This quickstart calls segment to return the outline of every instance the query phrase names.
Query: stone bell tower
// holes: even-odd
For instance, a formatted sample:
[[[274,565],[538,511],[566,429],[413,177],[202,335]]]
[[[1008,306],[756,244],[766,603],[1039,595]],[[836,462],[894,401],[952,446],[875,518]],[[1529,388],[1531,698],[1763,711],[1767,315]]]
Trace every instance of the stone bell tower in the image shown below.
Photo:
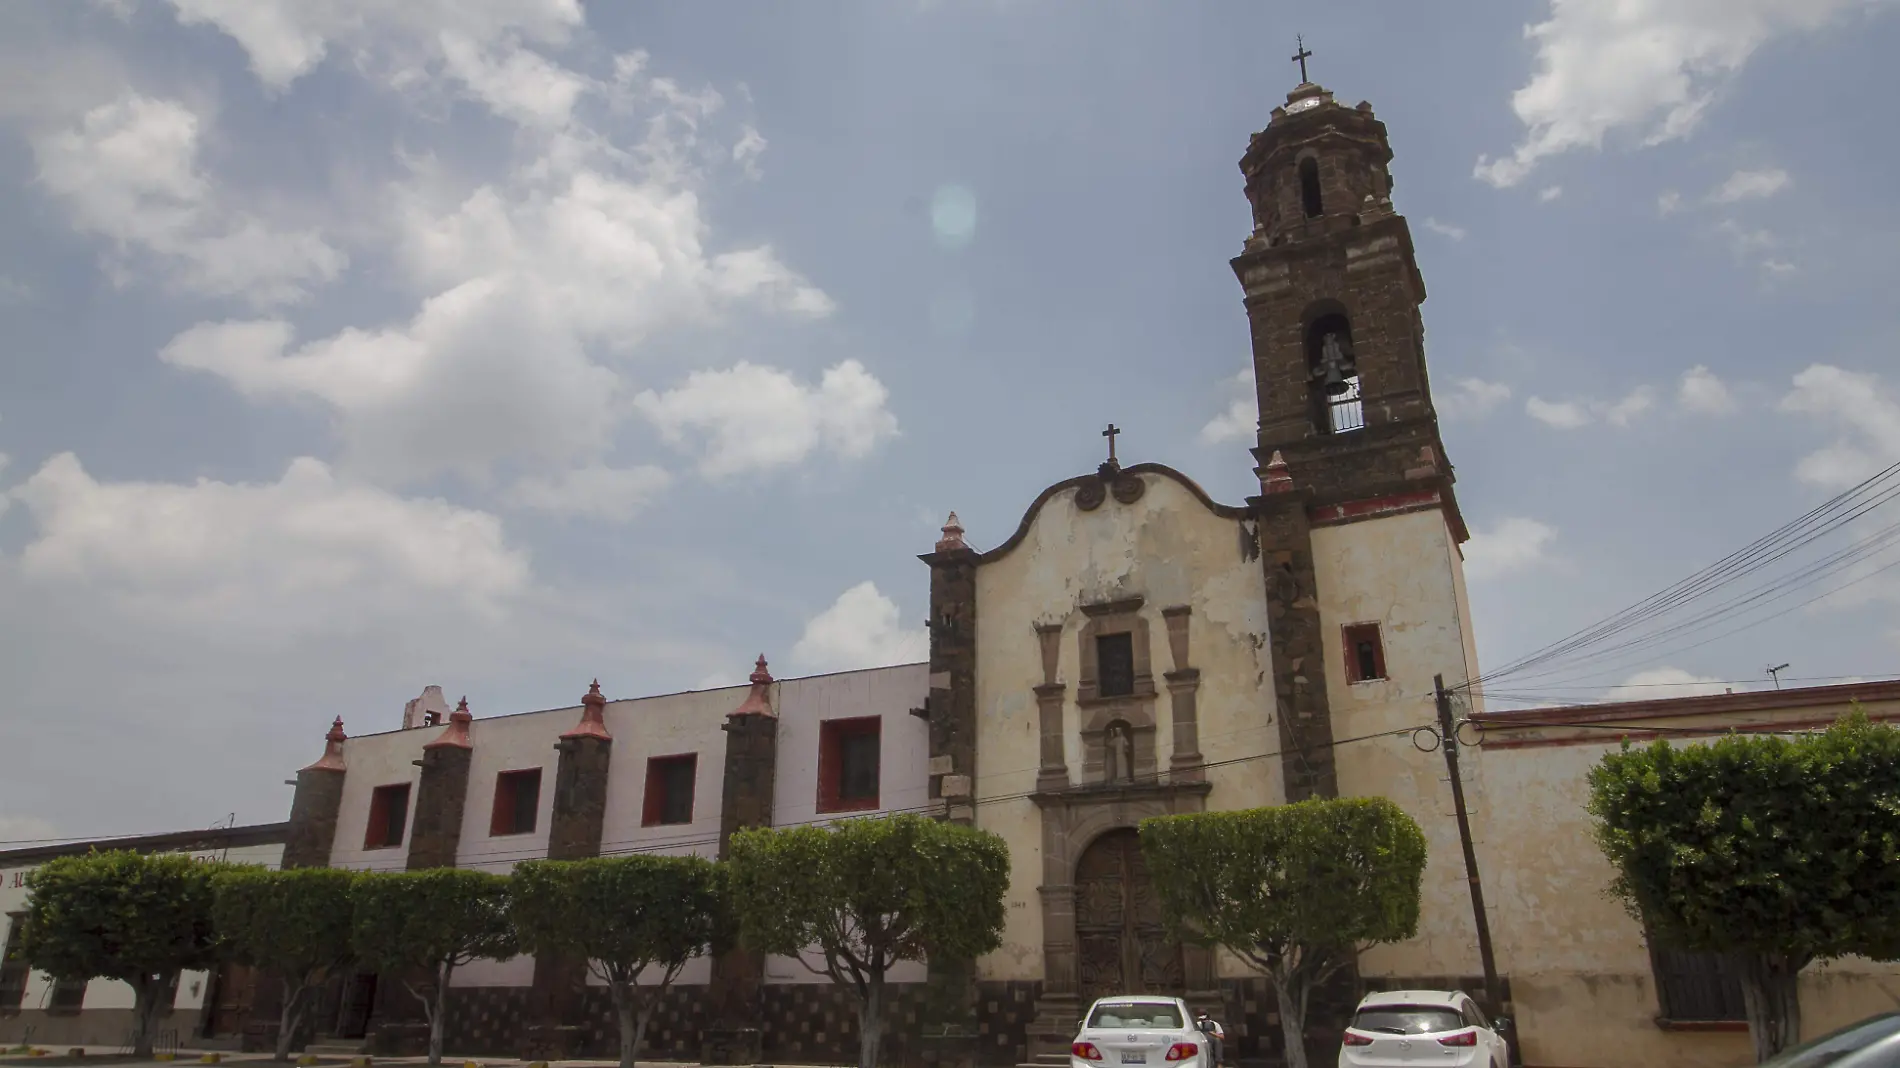
[[[1302,80],[1251,141],[1241,162],[1254,230],[1232,265],[1242,285],[1250,323],[1259,416],[1256,460],[1262,495],[1254,499],[1269,603],[1272,655],[1288,801],[1339,793],[1332,741],[1341,723],[1328,687],[1386,676],[1386,650],[1394,635],[1376,630],[1385,610],[1348,591],[1321,589],[1328,551],[1339,557],[1348,550],[1315,546],[1319,528],[1362,523],[1428,510],[1442,512],[1444,524],[1422,541],[1412,533],[1420,524],[1387,524],[1381,535],[1414,539],[1382,553],[1431,561],[1435,538],[1438,567],[1468,537],[1456,504],[1429,388],[1419,306],[1426,296],[1407,222],[1393,209],[1388,133],[1366,102],[1348,108],[1318,84]],[[1461,564],[1454,560],[1455,593],[1448,593],[1444,613],[1458,620],[1463,593]],[[1446,665],[1448,681],[1466,678],[1465,665]],[[1430,674],[1406,683],[1430,690]]]

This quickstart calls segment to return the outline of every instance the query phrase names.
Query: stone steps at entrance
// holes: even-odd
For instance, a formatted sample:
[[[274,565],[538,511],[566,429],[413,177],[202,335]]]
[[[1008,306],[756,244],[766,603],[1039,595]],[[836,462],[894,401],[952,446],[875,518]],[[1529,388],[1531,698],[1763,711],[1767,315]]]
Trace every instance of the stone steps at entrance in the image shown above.
[[[311,1043],[303,1049],[306,1054],[318,1056],[347,1057],[363,1055],[367,1049],[367,1043],[363,1041],[347,1042]]]

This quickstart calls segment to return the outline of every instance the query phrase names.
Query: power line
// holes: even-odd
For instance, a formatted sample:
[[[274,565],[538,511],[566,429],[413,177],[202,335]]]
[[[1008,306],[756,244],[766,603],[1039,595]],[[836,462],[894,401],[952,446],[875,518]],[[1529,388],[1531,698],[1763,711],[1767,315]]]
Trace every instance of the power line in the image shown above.
[[[1853,545],[1795,573],[1719,605],[1686,624],[1679,624],[1628,640],[1607,650],[1600,647],[1605,642],[1656,621],[1680,608],[1752,575],[1900,498],[1900,463],[1896,463],[1673,585],[1545,647],[1463,683],[1458,690],[1481,690],[1486,683],[1546,667],[1546,674],[1581,667],[1565,660],[1585,660],[1639,647],[1643,641],[1660,641],[1684,626],[1703,624],[1738,613],[1765,598],[1771,601],[1834,572],[1864,561],[1900,540],[1900,525],[1887,527]]]

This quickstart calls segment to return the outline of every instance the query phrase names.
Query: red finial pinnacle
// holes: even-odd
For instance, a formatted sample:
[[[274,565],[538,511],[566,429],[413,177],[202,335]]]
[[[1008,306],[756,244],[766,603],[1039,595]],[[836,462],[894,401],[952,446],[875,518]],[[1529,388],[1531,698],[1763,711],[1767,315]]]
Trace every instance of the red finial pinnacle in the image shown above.
[[[751,688],[745,702],[730,715],[776,715],[771,706],[769,688],[775,682],[768,669],[765,656],[761,653],[756,662],[754,672],[750,675]]]
[[[456,708],[451,714],[449,724],[441,736],[426,745],[425,749],[448,747],[473,748],[469,730],[473,715],[469,710],[467,700],[465,696],[460,699]]]
[[[324,753],[318,760],[302,770],[325,770],[344,771],[346,767],[343,758],[343,744],[348,739],[344,731],[342,718],[338,715],[333,722],[332,726],[326,735],[326,745]]]
[[[949,515],[945,525],[941,529],[943,536],[936,544],[936,552],[944,552],[968,548],[963,539],[964,530],[953,510]]]
[[[604,708],[607,703],[596,678],[589,687],[589,691],[583,698],[583,710],[581,718],[576,727],[563,734],[561,738],[590,737],[610,740],[611,736],[604,724]]]
[[[1292,491],[1294,485],[1288,467],[1281,453],[1277,449],[1272,455],[1264,470],[1263,492],[1270,494]]]

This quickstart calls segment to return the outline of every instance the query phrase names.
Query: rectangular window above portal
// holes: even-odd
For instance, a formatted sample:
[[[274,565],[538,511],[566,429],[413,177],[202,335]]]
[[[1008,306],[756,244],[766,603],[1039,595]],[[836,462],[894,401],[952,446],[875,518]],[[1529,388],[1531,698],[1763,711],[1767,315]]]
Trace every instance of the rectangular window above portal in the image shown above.
[[[1387,676],[1379,623],[1372,622],[1349,625],[1343,628],[1347,680],[1351,683],[1385,680]]]
[[[1098,677],[1098,695],[1104,697],[1126,696],[1134,693],[1135,672],[1132,634],[1127,632],[1098,635],[1095,639]]]

